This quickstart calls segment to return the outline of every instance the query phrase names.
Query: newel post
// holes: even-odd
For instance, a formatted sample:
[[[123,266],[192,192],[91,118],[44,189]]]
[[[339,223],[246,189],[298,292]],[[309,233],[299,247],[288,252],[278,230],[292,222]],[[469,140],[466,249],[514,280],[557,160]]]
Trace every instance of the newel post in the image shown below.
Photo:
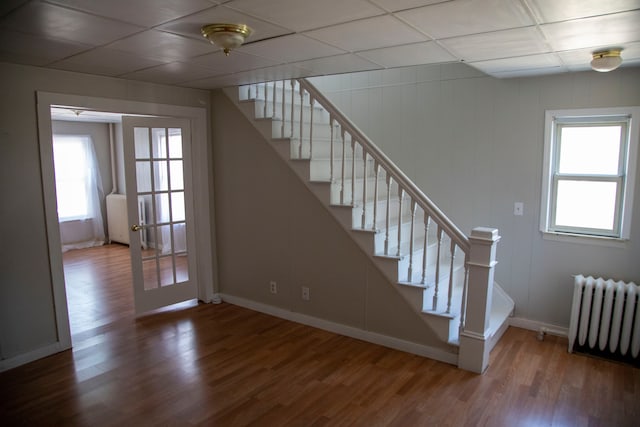
[[[470,244],[470,252],[468,262],[468,284],[465,322],[459,336],[459,350],[458,367],[472,372],[481,373],[488,367],[489,359],[489,327],[496,260],[496,247],[500,237],[497,229],[481,227],[474,228],[469,238]]]

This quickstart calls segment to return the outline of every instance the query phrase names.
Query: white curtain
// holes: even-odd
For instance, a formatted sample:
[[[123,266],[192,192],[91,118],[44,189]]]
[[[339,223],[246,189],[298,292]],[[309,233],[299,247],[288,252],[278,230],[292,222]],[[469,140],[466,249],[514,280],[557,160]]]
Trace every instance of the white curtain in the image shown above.
[[[92,139],[87,135],[53,135],[54,164],[55,168],[58,213],[63,252],[71,249],[84,248],[103,245],[105,241],[104,224],[101,208],[101,201],[104,197],[101,177]]]

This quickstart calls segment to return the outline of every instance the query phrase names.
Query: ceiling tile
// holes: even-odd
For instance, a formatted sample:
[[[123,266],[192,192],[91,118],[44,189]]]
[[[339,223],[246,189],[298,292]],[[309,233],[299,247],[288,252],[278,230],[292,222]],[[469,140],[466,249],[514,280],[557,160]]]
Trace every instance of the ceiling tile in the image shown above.
[[[97,48],[57,62],[51,65],[54,68],[72,71],[103,75],[116,76],[136,70],[154,66],[161,63],[158,61],[137,55],[104,48]]]
[[[562,66],[561,62],[555,54],[548,53],[550,54],[541,54],[522,57],[510,58],[475,62],[468,64],[488,74],[491,74],[510,71],[517,71],[538,69],[547,68],[557,68]]]
[[[452,56],[435,42],[430,41],[419,43],[359,52],[358,55],[378,64],[385,67],[396,67],[456,61],[456,58]]]
[[[277,62],[264,58],[234,50],[229,56],[225,56],[222,51],[217,51],[213,53],[193,58],[188,62],[202,67],[209,68],[220,72],[216,74],[223,74],[244,71],[254,68],[260,68],[277,65]]]
[[[345,24],[341,24],[309,32],[304,34],[311,37],[348,51],[355,51],[386,47],[429,40],[428,38],[397,19],[389,15],[385,15],[363,19]],[[384,28],[384,32],[379,30]]]
[[[520,77],[541,76],[546,75],[557,74],[567,72],[566,68],[556,67],[552,67],[548,68],[544,68],[524,70],[516,70],[500,72],[497,72],[491,75],[497,78],[515,78]]]
[[[442,3],[451,0],[370,0],[374,3],[384,8],[385,9],[393,12],[408,9],[415,8],[438,3]]]
[[[294,62],[344,53],[344,51],[302,35],[296,34],[262,41],[242,46],[237,50],[243,52],[270,59],[278,63],[289,62]]]
[[[30,65],[43,66],[53,62],[87,50],[92,46],[62,40],[48,39],[42,37],[20,33],[8,30],[3,30],[0,39],[0,60],[4,61]]]
[[[540,27],[554,49],[559,51],[611,45],[613,47],[628,42],[640,41],[640,9],[632,12],[626,12],[599,17],[582,19],[557,23],[540,25]]]
[[[397,13],[398,17],[402,18],[435,39],[507,29],[535,24],[520,2],[511,0],[493,0],[477,1],[461,0],[436,4],[413,10]]]
[[[108,45],[107,47],[113,49],[144,56],[161,60],[165,62],[182,60],[201,55],[217,50],[218,49],[204,39],[200,40],[196,40],[182,36],[161,31],[149,30],[144,32],[122,39]]]
[[[36,2],[31,2],[8,16],[1,22],[0,26],[31,34],[76,42],[80,41],[85,44],[92,45],[102,45],[142,30],[140,27],[85,13],[64,8],[51,4]]]
[[[443,40],[440,43],[461,59],[467,62],[471,62],[494,59],[523,56],[542,53],[546,53],[550,51],[543,38],[539,33],[536,27],[521,28],[459,37]]]
[[[291,64],[280,65],[247,71],[187,82],[181,83],[180,86],[202,89],[209,89],[239,85],[251,83],[277,80],[306,77],[311,75],[310,71],[299,68]]]
[[[201,27],[206,24],[219,22],[236,23],[241,23],[247,25],[253,30],[251,35],[248,37],[247,42],[251,42],[291,33],[288,29],[257,19],[237,11],[227,8],[223,6],[219,6],[161,25],[158,29],[195,38],[202,39]]]
[[[192,64],[180,62],[172,62],[174,63],[165,64],[150,68],[132,72],[121,77],[164,84],[174,84],[188,81],[201,79],[221,74],[220,72],[216,72],[208,68],[200,67]]]
[[[540,23],[548,23],[595,16],[633,10],[640,7],[640,0],[609,0],[605,1],[599,0],[528,0]]]
[[[303,31],[346,22],[353,20],[383,14],[383,10],[364,0],[325,0],[321,1],[315,0],[273,0],[269,1],[259,0],[234,0],[224,5],[296,31]]]
[[[344,73],[361,71],[379,69],[382,67],[353,54],[345,54],[299,62],[292,64],[310,71],[315,75],[324,75]]]
[[[59,4],[71,8],[80,10],[134,24],[146,27],[155,26],[168,21],[214,6],[211,2],[204,0],[113,0],[106,1],[85,0],[49,0],[49,2]]]

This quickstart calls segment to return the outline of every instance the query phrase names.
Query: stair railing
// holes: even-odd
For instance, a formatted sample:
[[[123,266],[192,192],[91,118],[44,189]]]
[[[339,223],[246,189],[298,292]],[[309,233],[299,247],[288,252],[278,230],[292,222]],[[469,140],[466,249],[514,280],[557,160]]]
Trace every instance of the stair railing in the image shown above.
[[[384,217],[385,225],[384,256],[398,256],[408,255],[407,282],[416,276],[416,265],[422,265],[417,275],[421,277],[421,283],[427,285],[427,260],[429,233],[435,224],[436,253],[435,270],[429,282],[434,288],[432,309],[450,313],[453,298],[455,261],[458,256],[464,256],[464,273],[460,311],[460,329],[464,328],[468,288],[470,242],[467,236],[353,123],[309,81],[303,78],[295,80],[286,80],[256,84],[247,86],[247,98],[263,98],[262,117],[282,120],[278,130],[274,129],[275,137],[297,139],[298,147],[293,151],[294,157],[313,159],[314,106],[316,102],[329,113],[330,153],[329,157],[330,181],[339,185],[339,204],[355,206],[361,200],[361,220],[358,228],[376,230],[379,218],[378,198],[380,194],[380,176],[384,177]],[[424,235],[422,242],[422,259],[414,260],[416,224],[420,219],[416,213],[419,208],[422,212]],[[449,281],[446,291],[446,303],[439,307],[441,270],[441,262],[448,262]],[[367,212],[368,173],[372,174],[373,197],[372,212]],[[397,204],[397,224],[391,224],[392,193]],[[448,242],[448,261],[444,260],[442,245]],[[356,186],[357,176],[362,171],[361,189]],[[405,220],[409,222],[408,233],[402,231]],[[357,170],[357,159],[362,159],[361,170]],[[396,229],[394,237],[389,231],[393,225]],[[400,250],[408,245],[407,253],[402,254]],[[286,87],[291,91],[290,96],[285,96]],[[338,168],[334,168],[334,162],[338,163]],[[366,169],[371,162],[371,170]],[[334,146],[341,142],[340,148]],[[352,185],[347,187],[349,179]]]

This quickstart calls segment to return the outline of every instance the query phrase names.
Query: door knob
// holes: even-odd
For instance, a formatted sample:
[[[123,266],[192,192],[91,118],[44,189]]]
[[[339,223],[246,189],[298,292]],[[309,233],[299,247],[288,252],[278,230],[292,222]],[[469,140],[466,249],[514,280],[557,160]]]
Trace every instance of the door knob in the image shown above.
[[[142,227],[140,225],[134,224],[131,227],[131,231],[136,232],[142,229]]]

